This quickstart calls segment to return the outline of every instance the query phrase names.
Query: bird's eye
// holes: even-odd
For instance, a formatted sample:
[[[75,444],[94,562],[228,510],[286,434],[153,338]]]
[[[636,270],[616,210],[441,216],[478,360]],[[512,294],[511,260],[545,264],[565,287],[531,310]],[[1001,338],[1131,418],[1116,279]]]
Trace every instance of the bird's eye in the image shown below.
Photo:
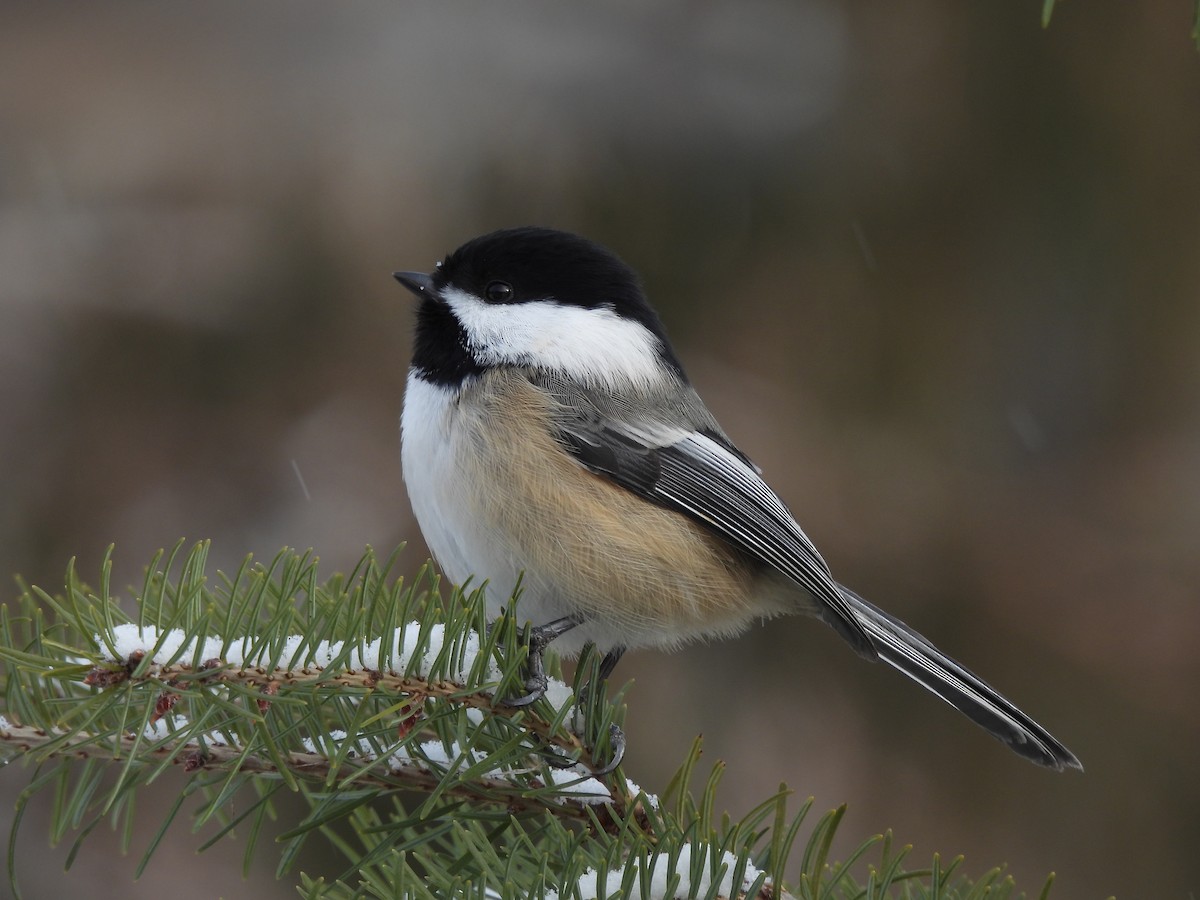
[[[497,280],[489,283],[485,289],[485,296],[488,301],[495,303],[506,303],[512,300],[514,292],[512,287],[509,283]]]

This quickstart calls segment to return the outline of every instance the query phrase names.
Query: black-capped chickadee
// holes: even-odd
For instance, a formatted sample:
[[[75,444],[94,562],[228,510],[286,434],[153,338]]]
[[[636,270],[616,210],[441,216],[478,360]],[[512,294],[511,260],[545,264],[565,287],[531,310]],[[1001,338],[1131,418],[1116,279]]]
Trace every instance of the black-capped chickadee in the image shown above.
[[[590,641],[606,654],[600,672],[606,677],[627,648],[673,648],[698,639],[737,635],[757,619],[807,612],[834,628],[861,656],[884,660],[955,707],[1018,753],[1051,769],[1082,768],[1068,749],[1006,698],[904,624],[836,582],[819,553],[749,459],[732,443],[690,384],[633,272],[609,251],[577,235],[526,226],[483,235],[454,250],[430,275],[403,271],[394,277],[421,299],[402,419],[404,476],[416,517],[436,561],[453,581],[488,580],[490,618],[519,583],[521,615],[544,625],[536,634],[570,656]]]

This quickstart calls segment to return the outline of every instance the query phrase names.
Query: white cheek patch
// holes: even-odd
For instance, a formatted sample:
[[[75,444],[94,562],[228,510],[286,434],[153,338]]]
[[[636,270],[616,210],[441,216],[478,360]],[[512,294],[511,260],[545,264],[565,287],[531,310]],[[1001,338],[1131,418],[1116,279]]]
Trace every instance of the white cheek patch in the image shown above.
[[[441,295],[463,327],[471,349],[481,364],[535,366],[563,372],[586,383],[614,384],[625,383],[649,384],[662,378],[662,366],[659,360],[660,340],[640,323],[621,317],[611,310],[602,308],[590,309],[543,300],[512,304],[489,304],[470,294],[453,288],[446,288]]]

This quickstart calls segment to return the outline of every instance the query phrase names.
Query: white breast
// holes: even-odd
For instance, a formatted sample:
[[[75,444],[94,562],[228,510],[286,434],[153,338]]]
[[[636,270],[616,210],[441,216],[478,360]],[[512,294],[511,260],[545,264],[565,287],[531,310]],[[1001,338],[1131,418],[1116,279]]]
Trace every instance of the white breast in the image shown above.
[[[482,520],[474,493],[479,488],[470,470],[477,450],[472,447],[473,430],[460,413],[457,390],[431,383],[410,372],[401,422],[403,475],[414,512],[430,550],[445,575],[458,585],[473,577],[477,587],[480,579],[487,579],[489,618],[494,618],[515,589],[520,572],[517,562],[506,555],[504,545]],[[525,616],[533,618],[534,610],[522,608]]]

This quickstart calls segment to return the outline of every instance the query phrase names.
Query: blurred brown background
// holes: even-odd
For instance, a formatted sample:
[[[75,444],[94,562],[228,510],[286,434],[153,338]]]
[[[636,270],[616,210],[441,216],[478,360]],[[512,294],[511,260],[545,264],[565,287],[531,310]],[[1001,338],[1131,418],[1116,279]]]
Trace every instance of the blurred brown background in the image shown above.
[[[132,583],[155,549],[180,537],[213,538],[220,566],[285,546],[316,547],[329,571],[407,539],[411,571],[424,559],[399,473],[397,424],[409,344],[411,304],[389,273],[427,267],[466,238],[500,226],[535,222],[580,231],[611,246],[641,272],[695,381],[725,425],[789,503],[841,579],[898,614],[999,686],[1080,754],[1087,774],[1055,775],[1027,764],[896,674],[861,662],[811,621],[782,620],[734,642],[628,657],[630,776],[659,791],[697,732],[729,767],[721,799],[741,813],[784,780],[823,809],[848,801],[840,852],[890,826],[921,860],[965,852],[970,873],[1004,862],[1028,891],[1057,870],[1056,897],[1191,897],[1198,893],[1200,614],[1200,69],[1187,3],[1068,2],[1043,32],[1039,2],[925,3],[613,3],[7,2],[0,9],[0,569],[53,588],[71,555],[93,574],[108,543],[117,542],[117,584]],[[243,882],[237,845],[194,856],[198,840],[178,825],[141,880],[99,832],[64,875],[65,848],[47,850],[44,807],[26,820],[18,857],[29,896],[150,897],[292,897],[267,846]],[[0,819],[29,775],[12,766],[0,777]],[[162,813],[144,801],[139,854]],[[312,871],[337,872],[313,845]]]

